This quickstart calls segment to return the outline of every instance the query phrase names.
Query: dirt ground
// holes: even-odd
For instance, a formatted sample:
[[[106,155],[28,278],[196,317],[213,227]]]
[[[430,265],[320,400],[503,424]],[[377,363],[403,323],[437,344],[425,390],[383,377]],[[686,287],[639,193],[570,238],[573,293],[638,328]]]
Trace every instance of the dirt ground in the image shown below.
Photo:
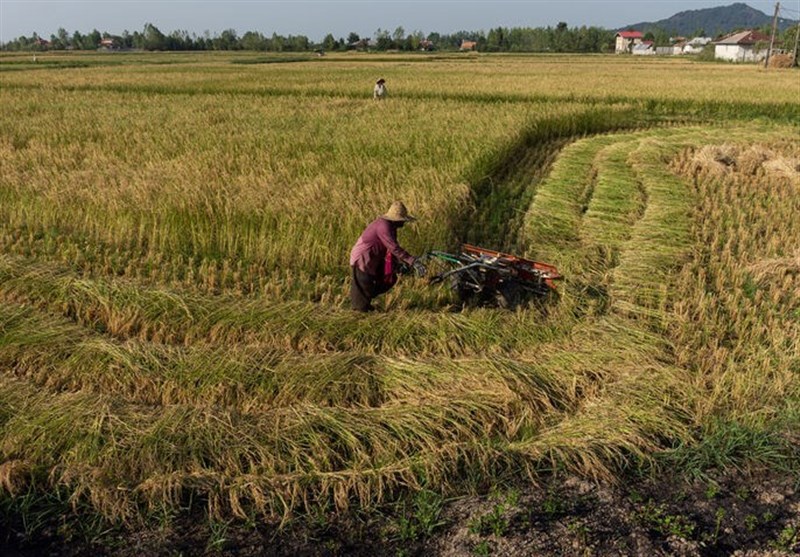
[[[175,521],[169,526],[134,532],[106,532],[93,541],[65,540],[64,529],[48,528],[37,539],[25,541],[19,533],[20,525],[2,524],[0,554],[7,557],[109,555],[125,557],[197,555],[268,556],[338,556],[373,557],[386,555],[400,557],[423,556],[461,557],[486,555],[507,556],[660,556],[699,557],[716,556],[757,557],[800,554],[800,477],[762,472],[693,482],[647,480],[609,487],[569,477],[537,488],[520,486],[480,496],[472,496],[443,501],[434,494],[411,501],[403,510],[342,518],[319,517],[295,522],[281,530],[274,525],[244,526],[231,524],[210,528],[201,521]]]

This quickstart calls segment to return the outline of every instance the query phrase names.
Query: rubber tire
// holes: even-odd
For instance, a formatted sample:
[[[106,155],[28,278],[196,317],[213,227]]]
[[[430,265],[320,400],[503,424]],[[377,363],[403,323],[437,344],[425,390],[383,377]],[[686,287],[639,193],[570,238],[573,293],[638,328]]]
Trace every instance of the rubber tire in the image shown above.
[[[521,305],[524,301],[525,290],[515,281],[508,281],[499,286],[496,293],[495,298],[498,307],[509,310],[514,310]]]

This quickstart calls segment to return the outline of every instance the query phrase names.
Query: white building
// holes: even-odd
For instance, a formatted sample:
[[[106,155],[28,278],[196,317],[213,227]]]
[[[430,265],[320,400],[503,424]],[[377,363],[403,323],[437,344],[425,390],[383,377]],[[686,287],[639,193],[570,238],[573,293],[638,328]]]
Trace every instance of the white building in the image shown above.
[[[725,60],[737,62],[756,62],[764,59],[768,49],[770,37],[757,31],[750,30],[729,35],[720,40],[715,43],[715,58]]]
[[[661,55],[679,55],[684,54],[684,51],[686,44],[685,42],[679,42],[666,46],[662,46],[656,47],[656,54]]]
[[[683,54],[697,54],[703,51],[703,50],[708,44],[712,42],[712,38],[708,37],[695,37],[686,43],[683,49]]]
[[[633,46],[631,53],[634,55],[655,55],[656,52],[653,41],[642,41],[642,42]]]

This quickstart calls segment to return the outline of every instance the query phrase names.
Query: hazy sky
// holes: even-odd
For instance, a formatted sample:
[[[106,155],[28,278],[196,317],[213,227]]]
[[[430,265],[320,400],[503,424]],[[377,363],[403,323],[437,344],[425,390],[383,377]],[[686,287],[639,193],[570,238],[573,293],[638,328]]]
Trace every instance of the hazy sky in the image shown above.
[[[740,0],[423,0],[402,1],[382,0],[204,0],[0,0],[0,42],[10,41],[22,35],[31,36],[34,32],[47,39],[61,26],[71,34],[77,30],[84,34],[95,29],[119,35],[122,31],[141,31],[146,23],[152,23],[166,34],[176,30],[183,30],[200,35],[207,30],[213,35],[232,28],[241,36],[245,31],[257,31],[269,36],[274,32],[283,35],[305,35],[318,42],[329,32],[336,37],[346,37],[351,30],[362,36],[372,36],[379,27],[391,32],[401,25],[407,34],[413,31],[450,33],[461,30],[477,31],[499,26],[553,26],[564,20],[571,27],[585,25],[614,28],[641,21],[657,21],[681,11],[728,5]],[[773,0],[745,0],[749,6],[771,15],[774,8]],[[800,11],[800,0],[783,0],[783,5]]]

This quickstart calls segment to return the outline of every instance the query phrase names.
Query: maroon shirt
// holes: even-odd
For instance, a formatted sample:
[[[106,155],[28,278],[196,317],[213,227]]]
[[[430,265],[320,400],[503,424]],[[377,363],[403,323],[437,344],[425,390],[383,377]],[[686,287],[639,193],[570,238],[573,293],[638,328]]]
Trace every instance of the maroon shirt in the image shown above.
[[[414,264],[415,258],[407,252],[397,243],[397,225],[383,217],[379,217],[366,228],[352,249],[350,256],[350,265],[370,275],[379,276],[384,274],[384,266],[387,252],[392,254],[395,258],[410,265]]]

